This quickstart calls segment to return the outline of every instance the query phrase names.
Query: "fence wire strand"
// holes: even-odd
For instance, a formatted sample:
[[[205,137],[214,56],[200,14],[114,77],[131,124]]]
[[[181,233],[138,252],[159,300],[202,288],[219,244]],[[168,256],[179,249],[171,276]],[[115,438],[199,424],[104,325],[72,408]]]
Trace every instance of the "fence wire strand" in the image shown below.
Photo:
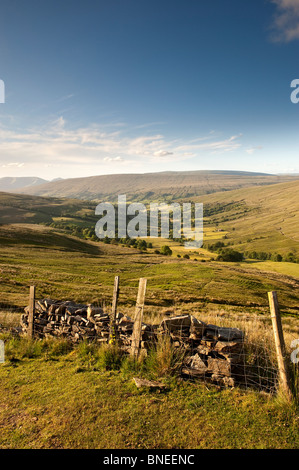
[[[202,312],[195,315],[186,315],[166,316],[158,324],[142,323],[140,350],[147,354],[154,350],[171,356],[168,361],[172,368],[180,371],[181,375],[187,379],[200,381],[231,387],[237,386],[272,393],[278,391],[279,373],[270,318],[259,316],[240,315],[218,314],[218,313],[206,315]],[[87,305],[46,299],[36,300],[33,327],[33,338],[38,339],[53,337],[66,339],[76,344],[82,341],[91,341],[103,344],[111,343],[110,312],[96,305]],[[15,306],[13,296],[10,302],[0,304],[0,332],[9,329],[13,334],[26,335],[28,331],[28,307],[24,308],[19,304],[28,305],[28,296],[24,296]],[[291,318],[284,321],[284,331],[286,347],[286,359],[294,385],[298,388],[298,365],[290,361],[292,350],[290,346],[293,340],[299,338],[298,319]],[[113,338],[121,348],[129,352],[134,323],[133,319],[126,315],[118,313],[114,327]],[[189,318],[194,318],[196,328],[189,323]],[[215,335],[207,335],[207,330],[214,331]],[[200,334],[198,333],[200,324],[204,325]],[[236,336],[224,337],[230,332]],[[243,334],[238,337],[238,330]]]

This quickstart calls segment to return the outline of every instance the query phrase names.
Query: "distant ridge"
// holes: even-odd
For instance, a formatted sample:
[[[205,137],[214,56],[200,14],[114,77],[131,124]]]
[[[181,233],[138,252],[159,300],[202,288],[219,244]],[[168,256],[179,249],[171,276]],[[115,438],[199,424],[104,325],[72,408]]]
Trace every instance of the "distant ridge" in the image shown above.
[[[26,188],[37,185],[48,183],[48,181],[44,179],[37,177],[4,177],[0,178],[0,191],[4,191],[13,192],[21,188]]]
[[[138,201],[173,200],[187,198],[222,191],[226,191],[246,187],[279,183],[291,181],[298,178],[290,176],[282,176],[260,173],[237,171],[216,170],[212,171],[186,171],[182,172],[170,171],[155,173],[133,174],[115,174],[66,179],[21,189],[17,191],[27,194],[50,197],[76,198],[86,200],[100,200],[115,201],[120,194],[126,194],[129,201]]]

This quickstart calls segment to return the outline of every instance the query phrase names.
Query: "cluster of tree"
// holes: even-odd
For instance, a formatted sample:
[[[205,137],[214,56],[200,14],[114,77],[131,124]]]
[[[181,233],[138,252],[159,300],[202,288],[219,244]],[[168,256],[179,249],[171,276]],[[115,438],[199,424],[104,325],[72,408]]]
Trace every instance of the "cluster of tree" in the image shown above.
[[[82,227],[78,225],[74,224],[67,224],[60,222],[55,222],[46,225],[63,230],[74,236],[85,239],[93,241],[101,241],[107,244],[119,244],[133,247],[144,251],[148,248],[152,248],[152,243],[148,242],[144,240],[127,238],[113,238],[111,239],[107,237],[101,240],[96,236],[95,232],[94,227]]]
[[[219,250],[224,248],[225,246],[226,245],[222,242],[219,241],[213,244],[203,244],[203,248],[204,248],[212,252],[219,252]]]
[[[233,262],[239,262],[243,260],[245,258],[244,257],[243,253],[237,251],[230,248],[226,249],[220,249],[218,253],[219,253],[216,259],[216,261]]]
[[[204,245],[204,248],[208,249],[209,251],[217,253],[216,261],[234,262],[238,262],[243,260],[244,258],[244,254],[230,248],[227,248],[223,242],[219,241],[215,243],[210,245]]]
[[[146,240],[136,239],[128,238],[130,237],[124,238],[115,238],[111,239],[107,237],[105,237],[102,241],[107,244],[119,244],[139,249],[139,250],[144,251],[148,249],[146,248],[152,248],[152,243],[150,242],[146,242]]]
[[[66,231],[68,234],[81,238],[88,239],[93,241],[97,241],[98,239],[96,236],[95,231],[93,226],[89,226],[85,227],[79,225],[73,224],[66,224],[62,222],[54,222],[45,225],[48,225],[54,228],[55,228]]]
[[[253,251],[246,251],[243,253],[227,248],[229,245],[229,243],[225,244],[224,242],[219,241],[213,244],[202,246],[212,252],[218,253],[216,260],[227,261],[242,261],[245,257],[249,259],[254,259],[263,261],[270,260],[276,262],[281,262],[283,261],[288,262],[299,263],[299,260],[294,253],[290,252],[286,255],[282,255],[278,253],[263,252]]]
[[[250,259],[263,260],[261,261],[268,260],[269,260],[277,262],[283,262],[281,261],[288,262],[299,263],[299,259],[297,258],[296,257],[294,253],[290,252],[286,255],[282,255],[278,253],[261,252],[251,251],[252,252],[245,251],[245,256]]]

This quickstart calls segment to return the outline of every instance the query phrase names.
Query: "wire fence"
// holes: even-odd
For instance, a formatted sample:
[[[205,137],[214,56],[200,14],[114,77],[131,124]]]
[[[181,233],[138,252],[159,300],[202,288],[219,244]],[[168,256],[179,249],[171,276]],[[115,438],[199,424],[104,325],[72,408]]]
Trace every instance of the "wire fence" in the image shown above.
[[[276,393],[279,383],[279,370],[270,316],[252,315],[241,313],[231,314],[227,311],[206,312],[202,311],[187,315],[177,315],[170,312],[155,317],[156,322],[144,322],[148,312],[144,312],[143,320],[140,325],[140,336],[137,351],[145,357],[154,353],[160,362],[161,370],[166,367],[178,371],[183,378],[229,387],[239,386],[248,389],[253,389],[270,393]],[[112,326],[111,321],[111,308],[88,304],[78,304],[72,301],[59,301],[51,299],[34,300],[34,312],[32,326],[32,337],[38,339],[55,337],[67,340],[75,344],[85,341],[101,344],[117,343],[120,348],[130,354],[134,327],[134,313],[130,315],[117,311]],[[13,293],[9,300],[0,304],[0,324],[2,331],[8,330],[15,334],[27,336],[30,328],[30,311],[28,294],[21,297],[15,303]],[[299,348],[297,356],[292,344],[299,338],[298,319],[293,317],[283,318],[284,335],[286,348],[285,358],[293,387],[298,390],[298,372]]]

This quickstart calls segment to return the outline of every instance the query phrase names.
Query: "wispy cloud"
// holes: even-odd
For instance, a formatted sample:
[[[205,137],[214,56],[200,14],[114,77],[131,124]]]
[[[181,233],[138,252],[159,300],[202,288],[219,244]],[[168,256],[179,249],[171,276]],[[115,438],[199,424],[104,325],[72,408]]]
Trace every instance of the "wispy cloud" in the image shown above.
[[[250,155],[257,151],[258,150],[260,150],[264,147],[260,146],[255,146],[257,147],[251,147],[247,149],[246,148],[246,152]]]
[[[72,94],[68,94],[68,95],[63,96],[55,101],[57,102],[57,103],[68,100],[74,97],[76,95]]]
[[[290,42],[299,39],[299,0],[271,0],[271,2],[277,5],[277,11],[273,23],[273,33],[272,38],[274,41],[285,42]]]
[[[107,125],[102,126],[94,124],[76,129],[70,127],[62,116],[46,125],[19,131],[14,128],[0,127],[0,164],[4,168],[9,168],[8,164],[20,169],[24,164],[27,168],[48,167],[55,165],[60,168],[68,168],[80,175],[80,167],[92,172],[97,171],[105,171],[116,166],[121,167],[128,166],[132,170],[142,168],[144,164],[165,164],[215,154],[224,154],[241,148],[240,135],[221,138],[215,134],[194,138],[189,140],[181,139],[168,139],[161,134],[142,135],[140,129],[124,127],[117,127],[112,124],[110,130]]]
[[[24,166],[24,162],[20,163],[21,162],[9,162],[11,163],[4,164],[3,163],[2,168],[10,168],[14,167],[21,168]]]

